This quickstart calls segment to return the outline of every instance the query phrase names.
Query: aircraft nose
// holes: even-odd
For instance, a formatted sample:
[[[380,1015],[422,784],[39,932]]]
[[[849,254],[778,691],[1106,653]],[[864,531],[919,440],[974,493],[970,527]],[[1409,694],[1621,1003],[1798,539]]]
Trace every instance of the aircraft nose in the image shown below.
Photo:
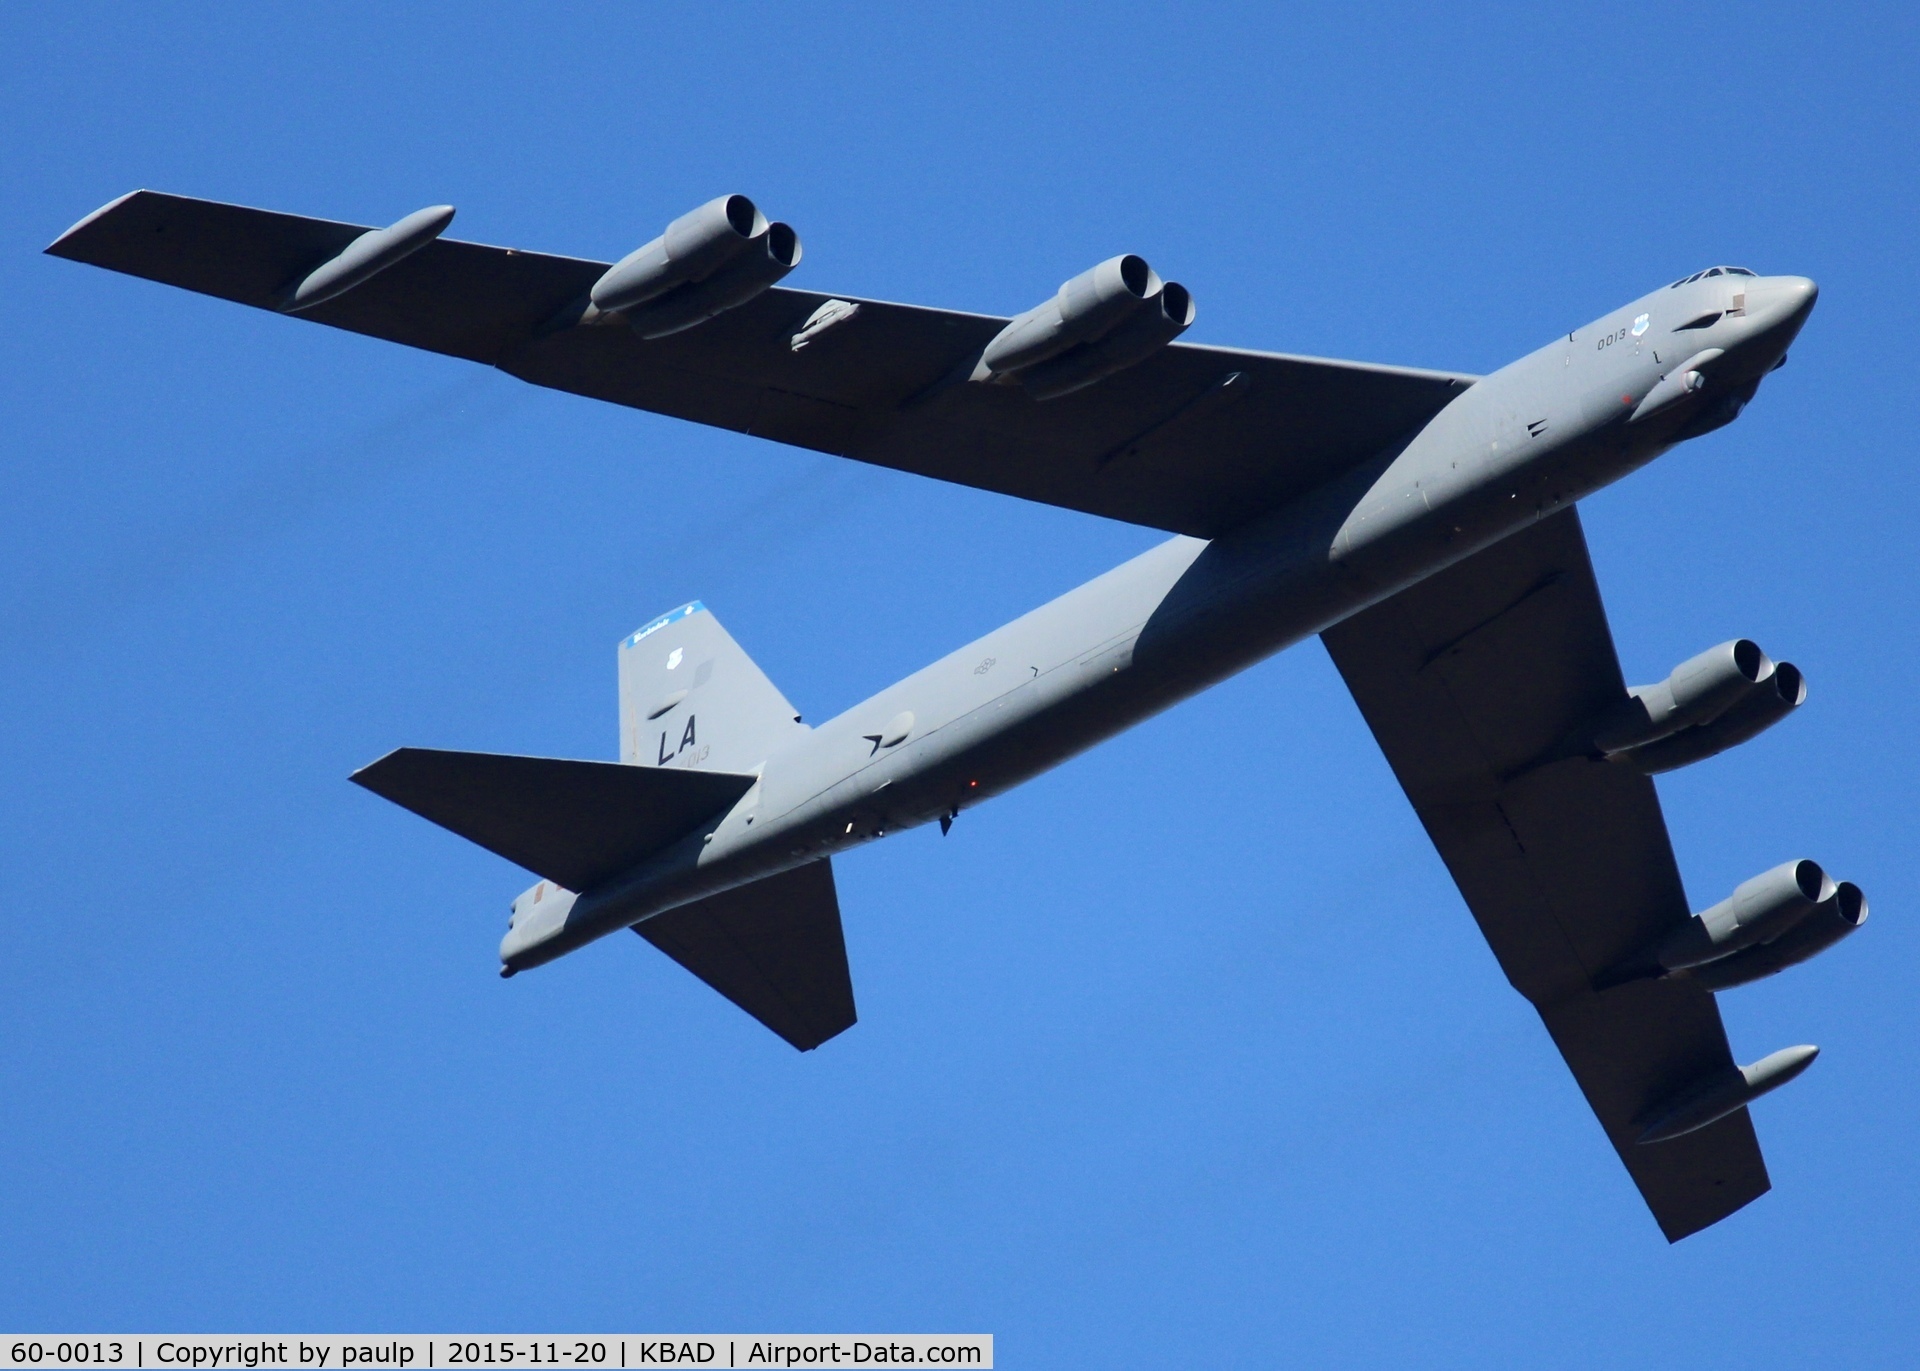
[[[1802,276],[1771,276],[1757,279],[1748,285],[1747,315],[1764,329],[1771,329],[1784,324],[1799,325],[1811,310],[1818,297],[1818,285],[1810,279]]]

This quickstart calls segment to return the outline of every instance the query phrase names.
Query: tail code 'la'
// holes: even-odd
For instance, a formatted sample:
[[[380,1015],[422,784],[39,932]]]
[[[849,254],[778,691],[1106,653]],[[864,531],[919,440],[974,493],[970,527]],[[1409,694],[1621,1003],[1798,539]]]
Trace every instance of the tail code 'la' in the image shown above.
[[[807,732],[793,707],[701,602],[695,601],[654,620],[620,643],[619,662],[622,761],[632,765],[681,767],[724,772],[749,773],[772,754]]]

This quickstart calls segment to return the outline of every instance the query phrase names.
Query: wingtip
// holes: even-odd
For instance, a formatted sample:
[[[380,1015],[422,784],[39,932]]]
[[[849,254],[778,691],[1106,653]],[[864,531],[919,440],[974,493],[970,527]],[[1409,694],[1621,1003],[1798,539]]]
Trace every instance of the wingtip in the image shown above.
[[[59,236],[42,251],[46,254],[60,256],[70,255],[61,250],[91,225],[109,214],[128,201],[146,192],[144,187],[124,193],[84,216]]]
[[[373,783],[375,773],[399,755],[410,750],[405,747],[398,747],[353,771],[347,778],[350,782],[377,793],[381,793]]]

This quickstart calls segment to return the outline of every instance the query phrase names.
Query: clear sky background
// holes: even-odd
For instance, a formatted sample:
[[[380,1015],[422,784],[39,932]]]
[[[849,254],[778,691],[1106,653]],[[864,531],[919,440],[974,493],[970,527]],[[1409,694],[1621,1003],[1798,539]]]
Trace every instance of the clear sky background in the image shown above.
[[[993,1331],[1003,1366],[1907,1366],[1920,1337],[1917,801],[1914,297],[1920,13],[1912,5],[1312,6],[59,6],[0,10],[1,864],[10,896],[0,980],[0,1327],[13,1329]],[[43,257],[39,249],[93,207],[138,186],[376,224],[446,200],[459,237],[613,260],[701,200],[740,189],[801,230],[803,287],[1010,314],[1108,254],[1136,250],[1196,292],[1199,341],[1485,372],[1654,287],[1718,261],[1817,278],[1821,305],[1745,417],[1586,502],[1586,525],[1629,679],[1652,680],[1704,646],[1743,633],[1808,671],[1811,702],[1773,734],[1659,784],[1695,907],[1781,860],[1806,854],[1867,888],[1875,917],[1830,956],[1722,1000],[1737,1056],[1819,1042],[1816,1069],[1755,1109],[1776,1191],[1677,1249],[1663,1242],[1529,1007],[1507,987],[1325,655],[1309,641],[939,831],[916,830],[836,863],[862,1022],[802,1057],[636,938],[616,937],[505,984],[494,951],[524,873],[347,784],[347,773],[400,743],[612,758],[616,641],[656,613],[700,596],[810,719],[820,719],[1151,544],[1161,535],[531,389],[500,374]]]

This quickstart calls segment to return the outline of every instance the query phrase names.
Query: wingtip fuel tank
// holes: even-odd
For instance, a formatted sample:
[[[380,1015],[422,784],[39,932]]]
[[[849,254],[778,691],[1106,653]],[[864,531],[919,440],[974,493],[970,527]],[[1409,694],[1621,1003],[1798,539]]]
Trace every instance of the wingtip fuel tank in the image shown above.
[[[1796,1078],[1810,1066],[1819,1053],[1819,1047],[1808,1044],[1781,1049],[1747,1066],[1734,1068],[1695,1083],[1651,1109],[1638,1139],[1641,1144],[1654,1144],[1703,1129]]]
[[[284,291],[280,309],[288,314],[305,310],[339,297],[438,239],[457,213],[452,205],[433,205],[414,212],[387,227],[362,234],[339,253],[311,270]]]

